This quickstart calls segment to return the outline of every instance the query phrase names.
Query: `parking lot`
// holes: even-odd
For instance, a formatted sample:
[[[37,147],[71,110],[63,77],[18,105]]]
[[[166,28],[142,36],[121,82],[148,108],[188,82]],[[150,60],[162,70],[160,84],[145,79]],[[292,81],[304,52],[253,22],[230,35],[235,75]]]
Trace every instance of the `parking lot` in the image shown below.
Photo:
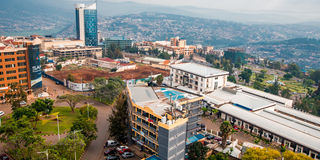
[[[111,151],[107,156],[104,151],[104,160],[105,159],[107,159],[108,155],[116,155],[120,157],[121,160],[123,159],[132,160],[139,160],[143,158],[145,157],[143,156],[145,156],[149,157],[150,155],[142,151],[141,152],[139,147],[135,145],[129,145],[131,146],[123,145],[116,145],[118,146],[113,146],[105,147],[104,150],[105,151],[109,150],[113,150],[115,151]],[[123,153],[124,152],[132,152],[134,155],[134,157],[128,158],[123,158],[119,152],[120,149],[118,148],[121,146],[126,146],[128,147],[128,149],[121,149]]]

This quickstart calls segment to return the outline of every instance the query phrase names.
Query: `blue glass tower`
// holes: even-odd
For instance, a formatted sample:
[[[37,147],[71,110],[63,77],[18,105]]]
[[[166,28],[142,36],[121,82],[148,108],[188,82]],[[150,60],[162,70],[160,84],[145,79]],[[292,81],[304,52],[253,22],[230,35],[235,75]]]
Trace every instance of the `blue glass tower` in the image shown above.
[[[86,46],[97,46],[98,44],[97,22],[97,14],[96,3],[93,4],[88,6],[86,6],[83,4],[78,4],[76,7],[76,25],[77,39],[83,40],[84,41]]]

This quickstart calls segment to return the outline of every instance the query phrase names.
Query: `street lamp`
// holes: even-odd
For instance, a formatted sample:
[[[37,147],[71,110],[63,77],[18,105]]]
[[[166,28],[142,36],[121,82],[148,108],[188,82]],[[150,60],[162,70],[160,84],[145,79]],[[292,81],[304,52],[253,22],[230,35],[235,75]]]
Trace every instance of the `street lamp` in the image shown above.
[[[57,120],[58,134],[58,138],[60,141],[60,137],[59,124],[59,118],[57,114],[56,118],[57,116]]]
[[[87,114],[89,120],[89,102],[87,102]]]
[[[82,131],[83,130],[74,130],[73,132],[74,136],[74,141],[75,139],[75,134]],[[75,149],[75,160],[77,160],[76,151]]]
[[[42,154],[42,153],[46,154],[46,156],[47,160],[49,160],[48,156],[49,154],[48,149],[45,151],[41,152],[37,152],[38,154]]]

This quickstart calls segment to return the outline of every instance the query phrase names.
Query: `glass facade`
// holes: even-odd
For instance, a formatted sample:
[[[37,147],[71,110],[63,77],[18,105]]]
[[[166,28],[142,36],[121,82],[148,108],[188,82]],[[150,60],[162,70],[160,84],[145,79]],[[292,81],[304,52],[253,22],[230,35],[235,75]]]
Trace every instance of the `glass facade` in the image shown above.
[[[89,9],[85,9],[84,12],[84,16],[85,40],[85,45],[88,46],[97,46],[98,44],[97,26],[97,10]]]
[[[40,60],[39,56],[40,50],[40,45],[30,45],[28,46],[29,62],[30,73],[31,87],[33,89],[42,88],[42,78]]]
[[[76,9],[75,14],[76,12],[76,27],[77,39],[80,39],[80,27],[79,14],[79,9]]]

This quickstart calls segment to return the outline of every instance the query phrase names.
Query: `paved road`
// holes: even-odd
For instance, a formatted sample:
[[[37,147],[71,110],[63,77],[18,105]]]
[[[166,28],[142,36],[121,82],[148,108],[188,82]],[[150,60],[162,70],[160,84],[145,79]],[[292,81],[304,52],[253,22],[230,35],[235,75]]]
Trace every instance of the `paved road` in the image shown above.
[[[93,102],[92,100],[91,104],[94,103],[93,106],[95,106],[98,110],[97,122],[96,122],[98,130],[97,135],[98,136],[96,140],[92,141],[90,145],[88,147],[86,151],[81,159],[84,160],[102,160],[103,158],[104,145],[106,141],[109,136],[108,127],[109,129],[109,123],[107,120],[107,118],[111,115],[112,111],[112,110],[111,106],[109,106],[102,104],[98,102]]]

